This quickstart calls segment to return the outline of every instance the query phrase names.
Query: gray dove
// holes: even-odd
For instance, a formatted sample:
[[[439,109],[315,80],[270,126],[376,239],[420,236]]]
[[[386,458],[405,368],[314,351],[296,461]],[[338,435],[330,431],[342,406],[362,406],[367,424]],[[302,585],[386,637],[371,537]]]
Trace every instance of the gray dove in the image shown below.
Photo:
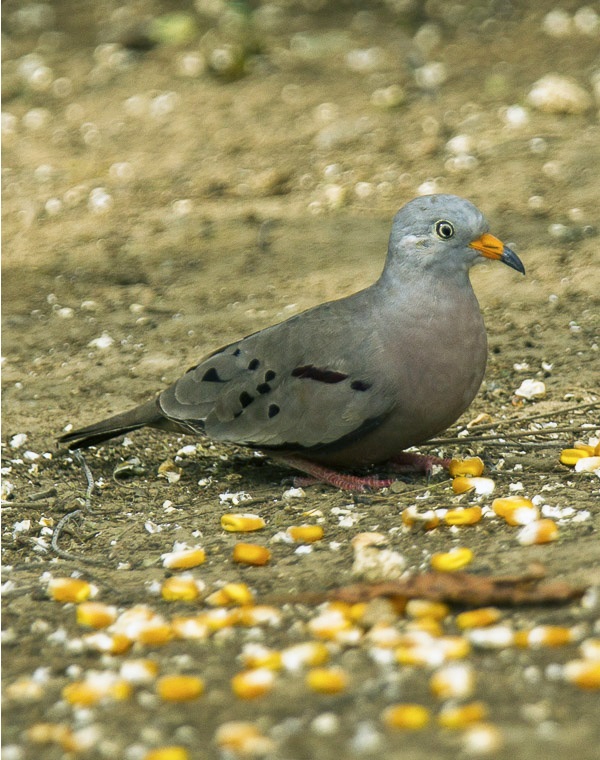
[[[469,280],[469,269],[483,257],[498,260],[524,274],[525,270],[519,257],[492,234],[482,213],[470,202],[454,195],[438,194],[411,199],[394,217],[384,269],[376,283],[347,297],[322,304],[210,353],[151,401],[97,423],[65,434],[59,439],[73,449],[90,446],[146,426],[181,433],[193,434],[257,449],[319,481],[352,491],[385,486],[393,481],[339,473],[336,468],[353,469],[384,462],[399,470],[408,464],[428,471],[434,461],[444,464],[448,461],[407,453],[405,449],[424,442],[447,428],[468,408],[480,387],[487,362],[487,337],[479,305]]]

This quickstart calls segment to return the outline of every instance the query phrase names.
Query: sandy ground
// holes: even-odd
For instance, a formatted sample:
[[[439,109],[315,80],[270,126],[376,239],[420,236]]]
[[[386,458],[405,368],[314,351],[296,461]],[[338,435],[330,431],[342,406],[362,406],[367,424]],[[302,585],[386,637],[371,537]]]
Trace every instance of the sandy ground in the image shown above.
[[[544,32],[543,19],[554,3],[529,2],[490,11],[487,4],[375,4],[371,6],[276,3],[251,8],[198,1],[196,9],[186,3],[3,3],[3,342],[4,750],[6,759],[77,757],[143,759],[153,748],[180,745],[190,758],[239,757],[244,751],[219,748],[218,729],[231,720],[250,720],[263,739],[244,745],[246,754],[285,760],[350,757],[416,758],[490,755],[501,758],[598,758],[598,696],[566,681],[561,664],[582,657],[579,644],[599,639],[598,477],[559,464],[560,450],[598,435],[598,171],[600,136],[593,94],[600,31],[576,4],[565,4],[566,19],[554,19],[561,37]],[[489,332],[490,360],[483,388],[461,425],[485,413],[494,424],[485,434],[430,446],[431,453],[482,456],[498,497],[515,493],[532,498],[559,525],[558,541],[525,547],[517,539],[517,529],[488,514],[477,525],[424,531],[403,528],[401,514],[411,504],[422,510],[491,503],[493,496],[456,496],[443,473],[428,484],[419,476],[381,493],[352,495],[312,486],[297,498],[285,498],[293,473],[250,452],[201,441],[193,453],[176,453],[194,441],[144,431],[86,454],[96,485],[89,514],[60,537],[61,559],[49,545],[60,518],[80,506],[86,484],[80,465],[54,443],[66,424],[86,424],[149,398],[207,351],[329,298],[343,295],[371,282],[381,270],[392,214],[415,194],[440,190],[467,196],[485,210],[494,233],[517,250],[527,266],[527,278],[494,264],[472,273]],[[279,650],[316,637],[307,624],[318,612],[311,604],[277,604],[278,625],[227,626],[199,641],[176,639],[162,646],[137,644],[121,655],[102,654],[86,643],[73,606],[48,599],[48,577],[79,575],[98,586],[97,600],[123,611],[142,603],[168,621],[206,611],[204,603],[164,602],[159,587],[172,574],[160,559],[177,541],[203,545],[208,561],[190,571],[209,594],[229,582],[248,583],[260,603],[354,583],[352,537],[377,530],[413,573],[429,569],[431,554],[461,545],[473,549],[475,574],[514,574],[540,561],[550,576],[592,589],[582,600],[563,607],[502,609],[505,630],[527,630],[546,623],[573,628],[573,642],[557,648],[473,647],[464,661],[475,675],[475,686],[462,700],[483,702],[488,716],[479,735],[437,726],[444,701],[430,692],[431,667],[403,666],[373,645],[366,632],[386,620],[399,635],[415,622],[379,603],[354,611],[357,640],[328,640],[329,665],[343,669],[350,681],[343,692],[321,696],[305,685],[305,672],[278,671],[272,692],[252,701],[233,696],[229,679],[244,667],[240,655],[250,642]],[[63,688],[141,657],[156,663],[159,674],[188,673],[205,679],[204,696],[173,704],[157,697],[155,679],[133,685],[129,698],[72,705]],[[230,553],[241,536],[222,531],[220,517],[228,511],[256,512],[267,526],[248,540],[271,548],[272,560],[265,568],[234,565]],[[554,89],[549,113],[532,106],[526,97],[538,79],[552,71],[571,78],[581,88],[561,110]],[[407,702],[426,706],[431,722],[420,731],[390,730],[381,719],[387,706]],[[303,548],[280,539],[287,527],[307,522],[324,527],[324,540]],[[545,397],[521,402],[513,393],[527,378],[545,382]],[[182,23],[163,23],[160,45],[146,46],[159,18],[174,10],[186,12]],[[159,466],[170,459],[182,470],[176,483],[159,476]],[[459,634],[453,610],[442,623],[444,634]],[[132,472],[115,476],[115,469],[131,458],[140,460]],[[252,499],[235,505],[241,491]]]

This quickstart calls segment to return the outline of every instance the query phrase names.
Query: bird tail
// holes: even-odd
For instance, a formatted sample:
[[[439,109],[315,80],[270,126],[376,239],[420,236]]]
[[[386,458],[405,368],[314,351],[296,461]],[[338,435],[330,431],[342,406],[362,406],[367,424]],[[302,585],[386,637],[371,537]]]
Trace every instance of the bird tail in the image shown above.
[[[126,412],[118,414],[94,424],[68,432],[58,438],[59,442],[68,444],[68,448],[71,450],[93,446],[115,437],[128,433],[146,426],[169,429],[169,422],[161,412],[156,399],[138,406]]]

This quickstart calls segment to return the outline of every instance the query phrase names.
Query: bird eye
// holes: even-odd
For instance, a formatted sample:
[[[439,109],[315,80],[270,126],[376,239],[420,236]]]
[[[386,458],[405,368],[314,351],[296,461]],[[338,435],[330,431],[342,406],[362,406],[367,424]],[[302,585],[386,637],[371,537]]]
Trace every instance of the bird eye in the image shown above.
[[[453,225],[449,222],[444,220],[440,220],[435,225],[435,231],[439,238],[446,240],[454,236],[454,229]]]

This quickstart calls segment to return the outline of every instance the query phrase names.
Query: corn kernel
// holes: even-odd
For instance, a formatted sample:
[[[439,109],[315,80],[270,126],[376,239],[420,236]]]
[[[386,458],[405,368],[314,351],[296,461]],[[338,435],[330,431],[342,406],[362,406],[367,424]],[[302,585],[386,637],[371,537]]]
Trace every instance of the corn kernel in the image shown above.
[[[233,691],[236,696],[242,699],[254,699],[263,696],[272,690],[275,680],[275,675],[271,669],[265,667],[261,667],[244,671],[237,674],[231,679],[231,686]]]
[[[61,602],[83,602],[92,597],[97,589],[85,580],[76,578],[64,577],[66,578],[54,578],[49,581],[48,588],[49,595],[53,600]]]
[[[452,480],[452,488],[454,492],[459,494],[474,490],[477,495],[488,495],[492,493],[495,487],[495,484],[493,480],[489,478],[479,477],[472,477],[458,476]]]
[[[263,668],[267,668],[271,670],[279,670],[282,666],[282,655],[280,651],[269,648],[261,644],[252,642],[245,645],[241,654],[240,658],[244,666],[249,669]]]
[[[533,648],[545,646],[550,647],[562,646],[572,642],[576,634],[574,630],[563,626],[541,625],[528,630],[524,630],[515,632],[514,641],[515,645],[521,647],[529,647]]]
[[[207,639],[210,633],[209,627],[203,615],[188,617],[174,617],[171,622],[173,635],[177,638],[187,640],[203,640]]]
[[[254,600],[254,595],[246,583],[228,583],[220,589],[207,597],[204,602],[212,606],[227,606],[232,604],[245,605],[252,604]]]
[[[210,631],[215,631],[236,625],[239,621],[239,616],[242,609],[234,608],[221,608],[209,609],[198,618],[207,626]]]
[[[28,677],[22,677],[12,683],[7,685],[4,691],[4,695],[7,699],[25,703],[39,701],[44,695],[44,691],[41,684]]]
[[[432,693],[440,699],[463,699],[471,696],[474,690],[475,679],[472,666],[462,663],[452,663],[437,670],[432,676],[429,683]]]
[[[261,734],[258,728],[254,723],[243,721],[229,721],[219,726],[214,737],[214,743],[221,749],[238,757],[260,757],[273,753],[275,746],[271,739]]]
[[[401,519],[403,524],[407,527],[411,528],[418,525],[422,526],[424,530],[431,530],[437,527],[440,523],[440,519],[434,510],[430,509],[423,512],[419,512],[418,508],[413,505],[403,510]]]
[[[204,690],[204,683],[202,679],[196,676],[186,675],[165,675],[158,679],[156,686],[157,693],[163,700],[173,702],[183,702],[192,700],[201,696]]]
[[[429,618],[440,621],[447,617],[450,611],[448,606],[441,602],[434,601],[423,599],[412,599],[407,602],[405,610],[406,614],[411,617],[416,619]]]
[[[467,565],[472,561],[474,556],[472,550],[466,547],[456,547],[445,553],[437,553],[431,556],[431,567],[438,572],[453,572],[461,569]]]
[[[318,525],[312,525],[304,524],[306,525],[292,526],[287,529],[287,533],[294,542],[301,543],[312,543],[321,540],[324,534],[324,531],[322,527]]]
[[[28,741],[34,744],[59,744],[65,752],[78,752],[80,748],[73,731],[66,724],[42,723],[36,723],[27,730],[26,735]]]
[[[258,625],[265,625],[276,626],[281,623],[282,614],[277,608],[269,605],[245,605],[237,609],[237,623],[240,625],[250,627]]]
[[[488,650],[501,649],[514,645],[514,631],[508,625],[492,625],[487,627],[469,629],[467,633],[468,639],[476,648]]]
[[[335,694],[345,690],[348,684],[348,678],[345,672],[338,668],[313,668],[307,673],[306,680],[307,686],[312,690],[324,694]]]
[[[448,471],[450,476],[454,478],[458,476],[481,476],[484,470],[484,462],[478,457],[474,457],[461,460],[459,459],[452,459],[450,463]]]
[[[414,631],[419,631],[428,633],[433,637],[437,637],[443,635],[443,628],[440,622],[432,618],[423,617],[415,620],[410,621],[406,624],[405,629],[407,632]]]
[[[104,653],[118,655],[126,652],[133,646],[133,641],[123,634],[118,632],[106,632],[102,631],[84,635],[82,639],[88,649]]]
[[[600,661],[574,660],[566,663],[563,668],[564,679],[583,689],[600,689]]]
[[[174,746],[166,746],[153,749],[144,755],[143,760],[189,760],[189,753],[185,747],[172,745]]]
[[[281,661],[283,666],[287,671],[296,672],[305,667],[315,667],[325,664],[329,659],[329,651],[325,645],[321,642],[308,641],[290,646],[281,651]]]
[[[151,683],[157,676],[159,668],[158,663],[153,660],[147,659],[135,659],[123,662],[120,668],[120,674],[121,678],[129,683],[136,684],[144,684]]]
[[[456,623],[461,630],[483,627],[497,623],[502,618],[502,613],[499,609],[492,607],[487,607],[467,611],[460,613],[456,616]]]
[[[130,684],[121,678],[115,677],[113,673],[90,674],[85,680],[68,684],[62,690],[62,697],[70,704],[83,707],[92,706],[105,699],[109,699],[117,701],[128,699],[132,692]]]
[[[469,525],[474,524],[480,521],[482,517],[482,510],[480,506],[465,507],[461,507],[449,510],[444,517],[444,521],[449,525]]]
[[[197,599],[199,595],[199,590],[195,580],[191,577],[177,576],[173,576],[164,581],[161,588],[161,595],[164,600],[169,601],[193,601]]]
[[[512,496],[494,499],[491,506],[496,515],[503,517],[508,524],[513,526],[526,525],[539,519],[539,511],[530,499],[518,496]]]
[[[443,705],[438,716],[438,722],[441,726],[451,729],[461,729],[471,724],[480,722],[487,717],[488,710],[486,705],[481,702],[472,702],[460,705],[456,705],[449,703]]]
[[[398,647],[402,640],[402,634],[394,627],[386,623],[379,622],[372,626],[365,637],[372,646],[385,649]]]
[[[329,605],[308,622],[308,630],[315,636],[322,639],[334,639],[339,633],[348,629],[351,627],[351,622],[341,610]]]
[[[235,545],[233,552],[233,560],[240,564],[245,564],[257,566],[261,566],[265,565],[270,561],[271,553],[267,548],[256,544],[239,543]]]
[[[173,630],[171,624],[161,619],[147,621],[146,625],[140,625],[137,632],[136,640],[141,643],[147,645],[155,645],[160,646],[169,642],[173,637]]]
[[[576,463],[574,468],[576,472],[595,472],[600,470],[600,456],[591,456],[579,459]]]
[[[592,447],[583,446],[578,448],[565,449],[561,451],[559,461],[563,464],[569,466],[574,466],[578,460],[593,455],[593,451]]]
[[[221,516],[221,527],[228,532],[250,532],[259,530],[265,527],[265,520],[258,515],[246,513],[228,513]]]
[[[390,728],[409,730],[419,730],[425,727],[429,723],[430,717],[430,713],[428,709],[422,705],[409,703],[391,705],[384,710],[382,714],[382,720],[385,725]]]
[[[557,539],[559,534],[559,529],[555,522],[547,517],[530,523],[521,528],[517,535],[517,539],[520,544],[526,546],[531,545],[548,543]]]
[[[107,627],[115,621],[117,614],[116,608],[99,602],[83,602],[77,606],[76,616],[78,624],[98,629]]]
[[[206,554],[204,549],[200,547],[194,547],[192,548],[180,549],[162,555],[163,567],[170,569],[189,569],[200,565],[206,561]]]
[[[407,639],[395,650],[395,657],[397,662],[404,665],[410,665],[424,667],[437,667],[449,660],[462,659],[469,654],[470,646],[467,640],[459,636],[444,636],[436,638],[424,634],[424,637],[412,641]]]

